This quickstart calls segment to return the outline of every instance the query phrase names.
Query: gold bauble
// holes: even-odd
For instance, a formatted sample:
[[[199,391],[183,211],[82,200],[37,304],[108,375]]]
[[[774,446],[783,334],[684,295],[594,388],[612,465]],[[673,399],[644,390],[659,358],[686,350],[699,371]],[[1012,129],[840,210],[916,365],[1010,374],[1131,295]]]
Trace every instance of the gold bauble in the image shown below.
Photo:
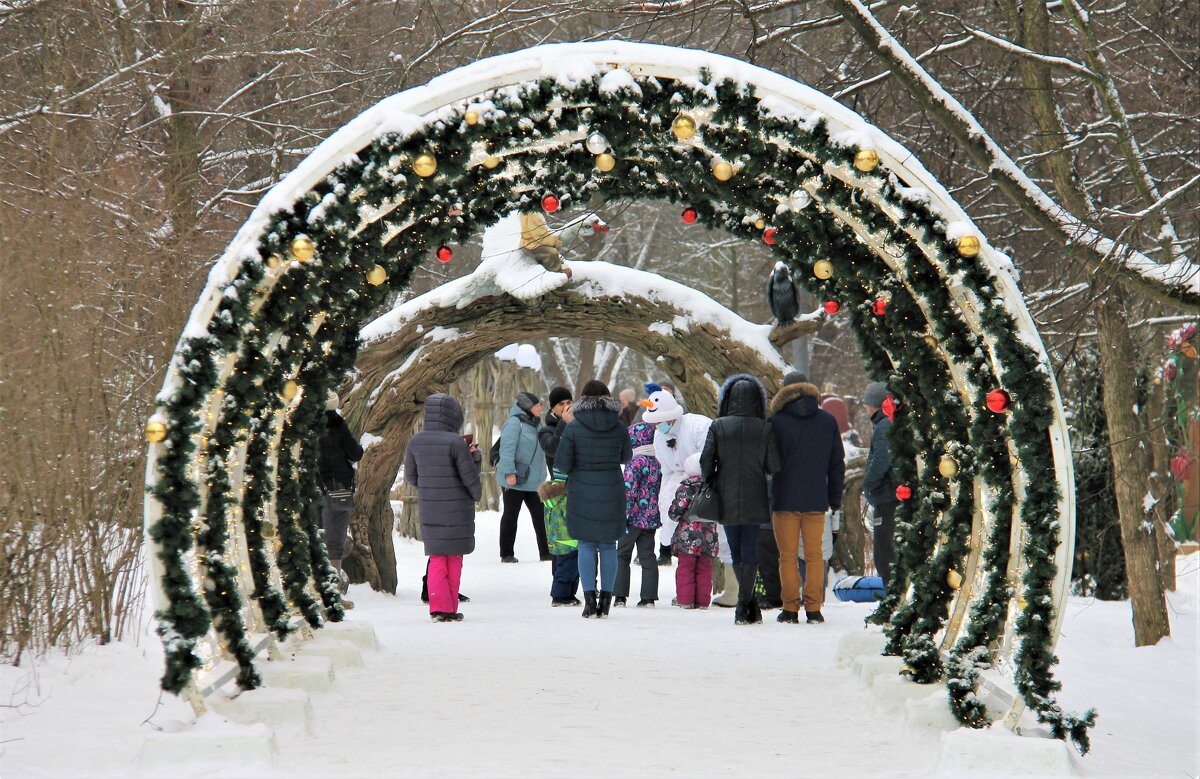
[[[280,395],[285,401],[290,401],[298,394],[299,386],[296,381],[292,380],[286,381],[281,390]]]
[[[1019,596],[1017,602],[1018,608],[1023,612],[1027,607],[1029,605],[1027,599],[1023,596]]]
[[[264,522],[261,526],[261,536],[265,539],[274,539],[277,535],[277,530],[275,525]]]
[[[955,459],[949,456],[943,456],[940,460],[938,466],[939,473],[946,478],[952,478],[958,474],[958,464]]]
[[[932,349],[936,349],[938,346],[938,341],[936,337],[931,334],[927,334],[922,338],[927,346]]]
[[[303,262],[312,259],[315,253],[315,243],[306,236],[299,236],[292,241],[290,245],[290,254],[295,260]]]
[[[829,260],[823,259],[814,263],[813,272],[816,277],[823,280],[831,278],[834,272],[834,266]]]
[[[437,171],[437,160],[432,154],[426,153],[422,153],[413,160],[412,167],[413,171],[420,177],[425,178],[432,176]]]
[[[735,171],[732,165],[724,161],[718,161],[713,164],[712,169],[712,173],[716,179],[722,182],[729,181],[733,176]]]
[[[765,219],[759,218],[755,220],[754,225],[757,229],[761,230],[765,228],[766,224]]]
[[[502,161],[501,158],[495,155],[489,155],[484,158],[482,163],[485,168],[493,169],[500,165]]]
[[[379,286],[386,282],[388,275],[385,269],[380,265],[376,264],[366,275],[368,283],[374,286]]]
[[[854,161],[855,168],[862,172],[869,172],[875,169],[880,160],[878,154],[872,149],[862,149],[856,153]]]
[[[973,235],[967,235],[958,239],[957,244],[957,248],[958,252],[961,256],[970,258],[978,256],[981,250],[981,243],[978,237]]]
[[[478,112],[474,111],[467,111],[464,115],[464,119],[467,124],[472,126],[476,125],[479,121],[479,116]]]
[[[605,152],[595,156],[595,164],[598,170],[602,172],[609,172],[616,166],[616,158],[611,154]]]
[[[159,443],[165,440],[168,430],[167,425],[161,421],[155,420],[151,420],[146,423],[145,428],[145,434],[146,440],[150,443]]]
[[[277,254],[272,254],[267,258],[266,262],[267,268],[274,269],[280,266],[282,262],[281,256]]]
[[[673,120],[671,129],[675,136],[680,140],[686,140],[692,138],[697,133],[697,125],[696,120],[690,115],[685,113],[681,113]]]
[[[962,582],[962,576],[956,570],[952,569],[947,573],[946,580],[951,589],[956,591],[960,589]]]

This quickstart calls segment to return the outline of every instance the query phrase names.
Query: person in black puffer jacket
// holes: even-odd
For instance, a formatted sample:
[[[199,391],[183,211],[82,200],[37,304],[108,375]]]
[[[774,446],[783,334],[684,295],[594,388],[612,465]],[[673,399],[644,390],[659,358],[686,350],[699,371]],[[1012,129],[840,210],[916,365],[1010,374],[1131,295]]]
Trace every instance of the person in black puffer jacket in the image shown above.
[[[425,552],[430,558],[427,575],[430,615],[436,621],[458,621],[459,588],[463,557],[475,550],[475,504],[481,497],[480,464],[477,455],[460,435],[464,415],[460,404],[447,393],[434,393],[426,399],[424,407],[424,428],[410,439],[405,462],[405,481],[418,489],[419,515]]]
[[[771,519],[768,478],[780,469],[780,457],[770,424],[764,419],[767,405],[767,392],[761,381],[747,374],[738,374],[729,378],[721,388],[718,399],[719,418],[710,425],[701,458],[703,480],[713,480],[720,497],[721,513],[719,519],[724,528],[738,585],[738,599],[735,611],[735,624],[759,623],[763,620],[754,595],[754,579],[757,567],[758,527]]]
[[[341,399],[332,391],[327,395],[325,427],[320,439],[318,472],[322,493],[321,515],[323,532],[330,560],[339,577],[339,589],[344,594],[348,589],[348,582],[342,569],[345,541],[354,504],[353,496],[355,472],[352,464],[362,458],[364,451],[354,437],[345,421],[338,412]],[[342,597],[343,608],[354,608],[353,602]]]
[[[567,475],[567,527],[572,538],[578,541],[578,561],[580,578],[585,597],[584,618],[608,617],[617,569],[616,542],[626,529],[626,501],[624,477],[621,466],[632,458],[632,449],[626,427],[618,419],[620,406],[603,383],[593,379],[586,384],[574,409],[575,419],[566,427],[555,456],[555,470]],[[600,562],[600,594],[596,592],[597,555]]]
[[[777,621],[796,623],[801,602],[798,557],[799,539],[803,535],[808,575],[804,584],[803,603],[809,624],[824,622],[820,609],[824,600],[824,563],[822,552],[826,510],[840,510],[844,482],[844,450],[836,419],[818,406],[819,390],[812,384],[804,382],[784,386],[772,399],[770,421],[781,458],[781,468],[772,482],[772,521],[779,552],[779,563],[783,609]]]
[[[862,488],[864,497],[873,509],[873,545],[875,566],[886,588],[890,577],[891,565],[894,557],[893,542],[896,510],[899,502],[895,492],[896,486],[892,478],[890,457],[887,436],[891,426],[891,419],[881,410],[887,397],[887,387],[882,383],[876,382],[869,385],[863,395],[863,403],[874,426]]]

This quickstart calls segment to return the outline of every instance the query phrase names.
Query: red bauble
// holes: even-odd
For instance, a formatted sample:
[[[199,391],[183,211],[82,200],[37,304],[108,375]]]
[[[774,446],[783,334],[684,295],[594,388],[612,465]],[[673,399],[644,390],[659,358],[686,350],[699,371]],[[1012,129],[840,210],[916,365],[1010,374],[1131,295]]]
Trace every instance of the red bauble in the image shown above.
[[[776,234],[777,236],[777,229],[769,227],[763,231],[762,238],[765,243],[769,245],[774,245],[777,241]]]
[[[823,309],[827,315],[834,315],[838,313],[840,309],[840,305],[837,301],[831,300],[823,303]]]
[[[907,485],[899,485],[895,491],[896,497],[901,501],[905,501],[911,498],[912,494],[912,489]]]
[[[872,303],[871,308],[874,314],[878,316],[884,316],[887,308],[887,300],[883,298],[878,298]]]
[[[881,410],[889,420],[894,423],[894,418],[897,407],[897,404],[892,396],[888,393],[882,403]]]
[[[447,246],[442,245],[436,251],[436,257],[439,262],[446,263],[450,262],[453,257],[453,251]]]
[[[986,397],[987,408],[995,413],[1003,413],[1007,411],[1011,403],[1011,399],[1009,395],[1005,390],[997,388],[989,392]]]
[[[697,221],[698,215],[697,211],[690,207],[683,210],[681,217],[682,221],[686,224],[693,224]]]
[[[547,195],[542,198],[541,203],[543,210],[549,213],[557,211],[560,207],[560,203],[559,198],[553,195]]]

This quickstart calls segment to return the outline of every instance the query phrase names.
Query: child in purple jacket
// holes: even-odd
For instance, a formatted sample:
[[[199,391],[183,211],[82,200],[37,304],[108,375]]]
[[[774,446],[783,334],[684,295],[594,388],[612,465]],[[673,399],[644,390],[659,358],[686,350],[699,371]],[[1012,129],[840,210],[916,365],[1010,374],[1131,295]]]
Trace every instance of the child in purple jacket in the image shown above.
[[[614,591],[614,606],[626,606],[630,584],[630,565],[635,546],[642,571],[639,607],[654,607],[658,591],[658,566],[655,547],[655,534],[661,523],[658,501],[661,481],[661,468],[654,454],[654,425],[641,422],[630,426],[629,435],[634,457],[624,466],[624,479],[626,490],[626,513],[628,529],[617,545],[618,567]]]

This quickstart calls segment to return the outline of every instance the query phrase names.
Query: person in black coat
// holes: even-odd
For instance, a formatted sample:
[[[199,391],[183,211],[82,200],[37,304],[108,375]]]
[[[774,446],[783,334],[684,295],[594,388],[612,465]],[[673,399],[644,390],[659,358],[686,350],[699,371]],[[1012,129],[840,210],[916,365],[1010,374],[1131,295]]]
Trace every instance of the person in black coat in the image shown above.
[[[890,575],[891,565],[894,559],[893,540],[895,525],[895,513],[899,502],[895,492],[896,486],[892,479],[887,434],[892,422],[881,409],[887,396],[886,386],[878,381],[869,385],[863,395],[863,403],[874,426],[862,488],[865,499],[872,506],[874,515],[873,540],[875,566],[886,588]]]
[[[757,567],[758,528],[771,517],[767,478],[779,471],[780,457],[770,424],[764,419],[767,405],[767,392],[761,381],[747,374],[738,374],[729,378],[721,388],[718,398],[718,417],[709,428],[701,459],[702,478],[715,484],[720,500],[721,509],[719,519],[724,528],[738,584],[738,599],[735,611],[735,624],[761,623],[761,612],[755,600],[754,579]]]
[[[550,392],[548,398],[550,409],[545,415],[543,425],[538,431],[538,440],[545,457],[548,472],[552,475],[554,469],[555,455],[563,433],[573,417],[571,410],[572,398],[570,390],[564,387],[556,386]]]
[[[331,563],[339,575],[339,590],[344,594],[348,589],[348,580],[342,570],[342,562],[349,523],[354,504],[353,496],[355,477],[353,464],[362,458],[364,451],[339,413],[340,399],[332,390],[328,395],[326,404],[325,427],[320,438],[318,472],[322,493],[321,516],[324,538]],[[342,597],[342,606],[348,610],[354,607],[353,602]]]
[[[459,402],[445,393],[434,393],[425,400],[423,429],[410,440],[405,462],[405,483],[417,487],[419,515],[425,552],[430,558],[427,577],[430,614],[435,621],[456,621],[461,619],[458,607],[463,556],[475,550],[475,505],[481,496],[479,456],[460,435],[464,414]]]
[[[567,475],[567,525],[570,536],[578,541],[579,572],[585,598],[584,617],[607,617],[610,608],[617,567],[616,542],[626,529],[626,498],[622,465],[633,457],[626,427],[618,419],[620,406],[603,383],[593,379],[588,382],[573,410],[575,419],[566,427],[555,456],[555,470]],[[596,593],[597,555],[600,563],[600,594]]]
[[[799,539],[803,535],[808,576],[804,584],[803,603],[809,624],[824,622],[820,609],[824,600],[824,563],[822,552],[826,510],[840,510],[844,482],[844,450],[836,418],[819,407],[819,391],[813,384],[803,382],[784,386],[772,400],[770,421],[781,459],[780,470],[772,481],[772,522],[779,553],[779,565],[783,608],[778,621],[796,623],[801,602],[798,557]]]

